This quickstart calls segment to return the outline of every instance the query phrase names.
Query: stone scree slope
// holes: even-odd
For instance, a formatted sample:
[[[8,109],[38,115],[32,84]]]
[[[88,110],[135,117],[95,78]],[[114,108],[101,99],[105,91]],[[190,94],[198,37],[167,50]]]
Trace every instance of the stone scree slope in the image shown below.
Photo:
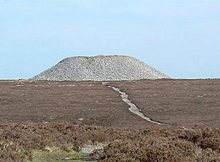
[[[96,81],[106,81],[129,80],[152,79],[158,79],[167,78],[169,77],[162,73],[140,61],[132,57],[124,56],[113,55],[111,56],[105,56],[85,57],[81,56],[75,57],[70,57],[65,59],[61,61],[56,65],[49,69],[30,79],[33,80],[46,80],[63,81],[67,80],[68,81],[83,81],[87,80]]]

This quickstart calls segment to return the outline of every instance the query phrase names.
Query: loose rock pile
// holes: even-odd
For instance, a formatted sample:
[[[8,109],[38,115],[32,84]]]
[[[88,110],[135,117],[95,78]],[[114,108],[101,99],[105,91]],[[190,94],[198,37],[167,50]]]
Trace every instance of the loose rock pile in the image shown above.
[[[48,80],[63,81],[65,80],[82,81],[86,80],[99,81],[126,80],[154,79],[168,78],[169,77],[162,73],[140,61],[132,57],[126,56],[120,56],[114,55],[112,56],[106,56],[84,57],[80,56],[67,58],[61,61],[53,67],[47,70],[32,78],[34,80]]]

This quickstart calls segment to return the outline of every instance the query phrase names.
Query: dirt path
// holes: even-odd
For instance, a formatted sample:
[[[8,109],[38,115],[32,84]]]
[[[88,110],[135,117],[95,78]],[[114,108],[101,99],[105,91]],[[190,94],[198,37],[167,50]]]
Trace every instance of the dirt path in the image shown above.
[[[128,106],[129,104],[129,111],[143,119],[153,124],[162,125],[167,125],[167,124],[157,121],[154,120],[149,117],[148,117],[142,112],[140,108],[135,105],[135,104],[130,101],[128,94],[120,90],[119,88],[115,87],[109,85],[108,87],[119,93],[121,97],[123,102],[125,102]]]
[[[122,101],[123,101],[130,106],[129,109],[129,111],[145,120],[153,124],[168,126],[175,127],[185,130],[194,130],[194,129],[183,127],[185,126],[176,126],[169,124],[157,121],[154,120],[149,117],[146,116],[139,107],[138,107],[133,103],[132,102],[129,98],[129,95],[125,92],[122,91],[118,88],[111,86],[107,86],[117,92],[121,95]]]

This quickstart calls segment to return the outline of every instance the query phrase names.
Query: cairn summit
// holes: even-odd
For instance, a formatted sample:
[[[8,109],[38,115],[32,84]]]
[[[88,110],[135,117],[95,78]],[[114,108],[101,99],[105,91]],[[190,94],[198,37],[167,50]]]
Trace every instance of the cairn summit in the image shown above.
[[[115,55],[106,56],[98,55],[100,56],[88,57],[80,56],[67,58],[61,61],[56,65],[33,77],[32,80],[40,80],[69,81],[83,81],[87,80],[96,81],[112,81],[129,80],[152,79],[158,79],[167,78],[169,77],[150,66],[132,57],[127,56]]]

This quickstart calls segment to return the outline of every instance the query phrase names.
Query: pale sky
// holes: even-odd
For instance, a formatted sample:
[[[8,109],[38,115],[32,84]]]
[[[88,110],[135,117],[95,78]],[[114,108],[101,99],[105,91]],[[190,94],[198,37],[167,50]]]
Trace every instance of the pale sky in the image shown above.
[[[152,66],[172,77],[177,78],[220,78],[220,0],[0,0],[0,79],[10,79],[29,78],[54,65],[63,58],[71,56],[85,55],[89,56],[103,54],[121,54],[135,57]]]

